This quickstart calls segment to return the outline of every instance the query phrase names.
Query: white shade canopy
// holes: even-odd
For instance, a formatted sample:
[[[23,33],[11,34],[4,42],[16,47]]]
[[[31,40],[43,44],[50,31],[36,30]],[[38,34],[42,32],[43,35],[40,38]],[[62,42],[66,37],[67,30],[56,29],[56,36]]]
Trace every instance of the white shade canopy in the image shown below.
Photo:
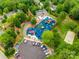
[[[69,44],[73,44],[74,39],[75,37],[75,33],[71,31],[68,31],[64,40],[65,42]]]

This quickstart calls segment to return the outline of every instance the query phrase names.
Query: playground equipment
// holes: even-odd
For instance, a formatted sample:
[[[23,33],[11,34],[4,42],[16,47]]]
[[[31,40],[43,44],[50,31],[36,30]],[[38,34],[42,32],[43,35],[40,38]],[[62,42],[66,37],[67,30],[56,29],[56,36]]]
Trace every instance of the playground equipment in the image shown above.
[[[33,28],[28,28],[27,33],[27,34],[36,35],[36,38],[37,36],[40,40],[41,38],[42,33],[46,30],[52,30],[52,28],[55,24],[55,20],[51,19],[53,18],[47,17],[42,20],[44,21],[42,21]]]

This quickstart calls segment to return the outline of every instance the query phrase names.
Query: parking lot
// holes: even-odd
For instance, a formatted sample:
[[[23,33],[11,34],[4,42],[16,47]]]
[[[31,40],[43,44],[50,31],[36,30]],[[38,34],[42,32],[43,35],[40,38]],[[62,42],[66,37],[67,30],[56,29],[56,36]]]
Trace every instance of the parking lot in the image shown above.
[[[22,43],[19,48],[19,54],[20,54],[19,58],[16,57],[16,59],[43,59],[45,58],[45,54],[44,53],[41,49],[40,47],[34,46],[33,47],[33,42],[29,41],[25,43]]]

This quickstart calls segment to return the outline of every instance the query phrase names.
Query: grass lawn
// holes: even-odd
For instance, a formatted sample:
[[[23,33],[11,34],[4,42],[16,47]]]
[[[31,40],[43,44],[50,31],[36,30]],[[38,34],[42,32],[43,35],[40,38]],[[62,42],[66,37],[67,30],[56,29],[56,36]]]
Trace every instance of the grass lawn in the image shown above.
[[[71,30],[70,29],[69,25],[70,26],[74,26],[71,24],[70,23],[76,24],[78,27],[79,25],[77,21],[72,19],[68,16],[66,16],[66,20],[65,18],[61,23],[61,24],[55,26],[55,28],[57,28],[59,33],[63,40],[65,38],[67,31]],[[54,16],[50,14],[50,16],[56,20],[57,22],[57,18]]]

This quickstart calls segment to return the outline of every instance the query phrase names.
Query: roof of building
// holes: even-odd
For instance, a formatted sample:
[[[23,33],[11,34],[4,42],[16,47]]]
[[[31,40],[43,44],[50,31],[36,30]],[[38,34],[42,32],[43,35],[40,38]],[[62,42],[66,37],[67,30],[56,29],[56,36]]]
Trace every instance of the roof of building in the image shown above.
[[[41,16],[48,15],[47,11],[44,9],[42,10],[40,10],[36,11],[36,16]]]
[[[6,14],[4,14],[8,17],[9,17],[15,13],[17,12],[14,11],[12,11],[10,12]]]
[[[55,5],[51,5],[50,9],[53,11],[56,11],[57,6]]]

